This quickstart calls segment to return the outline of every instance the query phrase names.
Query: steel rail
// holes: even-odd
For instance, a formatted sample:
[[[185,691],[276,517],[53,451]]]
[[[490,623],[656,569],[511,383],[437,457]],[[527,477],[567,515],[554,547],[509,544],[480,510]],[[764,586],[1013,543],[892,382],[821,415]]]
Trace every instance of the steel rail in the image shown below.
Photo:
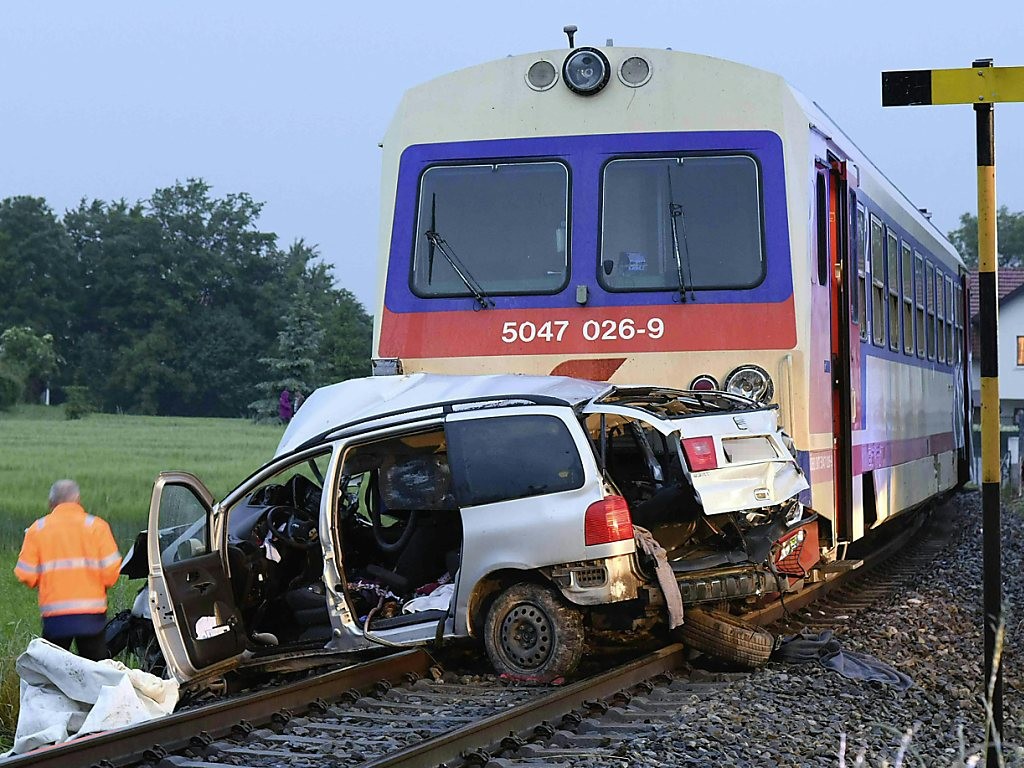
[[[432,768],[457,759],[466,750],[492,749],[512,733],[527,735],[540,723],[559,718],[595,699],[606,698],[652,677],[680,668],[685,662],[685,648],[680,644],[672,644],[643,657],[591,678],[564,687],[487,718],[377,759],[372,759],[360,764],[357,768]]]
[[[380,680],[396,683],[409,674],[426,675],[434,661],[424,650],[414,649],[319,675],[287,685],[188,710],[125,728],[87,736],[56,746],[48,747],[0,761],[1,768],[66,768],[70,766],[121,766],[138,763],[140,756],[148,753],[156,763],[166,754],[189,746],[194,738],[220,737],[239,727],[245,728],[262,724],[276,714],[305,709],[316,700],[335,700],[351,688],[365,688]]]

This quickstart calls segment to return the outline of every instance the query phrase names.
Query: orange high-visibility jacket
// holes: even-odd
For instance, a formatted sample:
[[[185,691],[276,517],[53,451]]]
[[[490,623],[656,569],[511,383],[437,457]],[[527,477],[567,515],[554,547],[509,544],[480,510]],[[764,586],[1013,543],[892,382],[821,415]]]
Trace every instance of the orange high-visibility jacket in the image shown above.
[[[77,503],[64,503],[56,506],[49,515],[36,521],[26,531],[23,545],[14,571],[17,578],[31,588],[39,588],[38,602],[42,616],[106,613],[106,590],[118,580],[121,558],[108,524],[101,519],[89,514]]]

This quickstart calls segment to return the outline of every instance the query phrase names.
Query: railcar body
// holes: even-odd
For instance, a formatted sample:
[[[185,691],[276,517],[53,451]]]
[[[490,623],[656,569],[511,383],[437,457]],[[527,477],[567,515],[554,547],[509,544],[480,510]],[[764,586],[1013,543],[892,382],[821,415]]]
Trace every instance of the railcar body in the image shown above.
[[[952,246],[817,106],[776,75],[732,62],[668,50],[604,47],[513,56],[443,76],[406,92],[384,140],[380,244],[382,276],[374,333],[375,367],[410,372],[555,374],[678,387],[724,385],[777,402],[811,486],[803,499],[826,519],[820,540],[828,557],[888,519],[961,483],[969,463],[965,268]]]

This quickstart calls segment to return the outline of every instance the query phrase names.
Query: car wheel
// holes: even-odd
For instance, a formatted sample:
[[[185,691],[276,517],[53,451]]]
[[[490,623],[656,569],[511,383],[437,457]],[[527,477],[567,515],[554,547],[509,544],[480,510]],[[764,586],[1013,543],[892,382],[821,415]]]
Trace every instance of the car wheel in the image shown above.
[[[485,647],[494,668],[498,673],[529,682],[548,683],[557,678],[570,675],[578,666],[584,649],[585,637],[582,611],[565,603],[550,588],[530,583],[518,583],[502,592],[491,606],[486,619],[484,637]]]
[[[677,630],[679,637],[687,646],[728,662],[750,668],[759,667],[767,663],[774,648],[775,638],[770,632],[730,614],[718,611],[709,611],[701,609],[691,609],[686,612],[683,625]]]

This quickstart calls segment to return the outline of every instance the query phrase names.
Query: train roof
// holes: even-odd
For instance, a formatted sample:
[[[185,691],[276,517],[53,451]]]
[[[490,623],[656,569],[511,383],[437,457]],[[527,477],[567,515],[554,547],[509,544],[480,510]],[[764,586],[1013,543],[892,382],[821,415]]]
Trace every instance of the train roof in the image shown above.
[[[419,144],[530,137],[672,131],[772,130],[782,138],[787,153],[795,153],[810,131],[815,131],[856,166],[856,181],[863,191],[934,255],[944,254],[950,266],[963,264],[942,232],[882,173],[823,110],[777,74],[732,61],[686,52],[636,47],[596,46],[608,57],[613,70],[630,57],[641,56],[650,63],[651,79],[641,87],[626,87],[613,76],[602,92],[588,97],[579,96],[560,83],[544,91],[533,91],[525,81],[530,65],[545,59],[558,70],[570,50],[564,48],[511,56],[452,72],[408,89],[384,138],[384,147],[396,164],[404,148]],[[787,173],[794,167],[787,161]]]
[[[275,456],[286,454],[314,441],[319,437],[347,426],[435,408],[440,415],[442,404],[510,400],[537,401],[575,406],[588,401],[612,389],[610,384],[558,376],[533,376],[516,374],[464,376],[418,373],[408,375],[359,378],[319,388],[310,395],[293,417],[275,452]]]

